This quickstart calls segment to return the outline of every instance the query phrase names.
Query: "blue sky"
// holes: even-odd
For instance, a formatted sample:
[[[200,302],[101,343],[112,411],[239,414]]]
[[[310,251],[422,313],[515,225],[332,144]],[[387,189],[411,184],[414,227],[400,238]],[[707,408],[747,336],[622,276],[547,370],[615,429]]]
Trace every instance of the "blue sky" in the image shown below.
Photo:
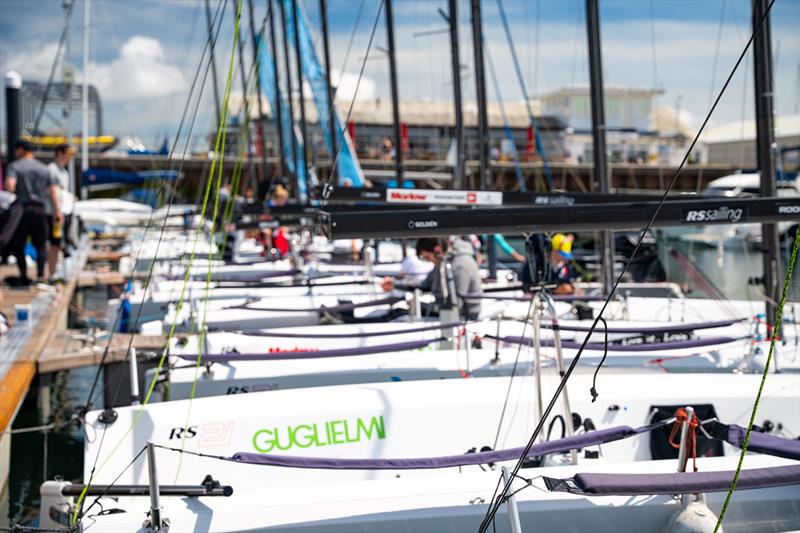
[[[107,131],[119,135],[138,135],[148,142],[175,132],[206,37],[204,3],[197,0],[93,0],[90,80],[101,89]],[[664,89],[658,104],[673,107],[679,104],[687,119],[697,125],[707,109],[713,91],[717,91],[750,34],[750,0],[600,0],[605,83],[609,84]],[[588,81],[584,0],[504,0],[529,92],[533,94]],[[401,98],[450,100],[449,40],[447,35],[414,36],[421,31],[445,28],[436,8],[447,9],[446,0],[394,0]],[[0,70],[17,69],[27,79],[46,79],[64,21],[60,0],[0,0]],[[776,102],[778,114],[797,114],[800,82],[800,0],[776,0],[772,18],[773,48],[776,58]],[[352,81],[361,64],[379,0],[329,0],[333,65]],[[484,29],[506,101],[521,99],[495,0],[483,0]],[[717,124],[752,117],[752,64],[747,65],[738,73],[711,124]],[[366,99],[388,97],[388,68],[379,51],[373,50],[359,95]],[[459,7],[465,100],[475,98],[468,1],[461,0]],[[77,0],[71,19],[70,60],[80,73],[83,0]],[[227,6],[218,56],[219,87],[229,59],[233,30],[233,2]],[[194,133],[202,138],[211,129],[213,103],[211,88],[205,89]],[[314,31],[319,32],[318,0],[304,0],[303,4]],[[264,0],[254,0],[256,27],[260,27],[266,11]],[[345,54],[359,9],[363,11],[355,33],[352,50],[345,64]],[[386,44],[381,21],[374,44]],[[249,65],[251,50],[244,55]],[[218,0],[211,0],[212,12]]]

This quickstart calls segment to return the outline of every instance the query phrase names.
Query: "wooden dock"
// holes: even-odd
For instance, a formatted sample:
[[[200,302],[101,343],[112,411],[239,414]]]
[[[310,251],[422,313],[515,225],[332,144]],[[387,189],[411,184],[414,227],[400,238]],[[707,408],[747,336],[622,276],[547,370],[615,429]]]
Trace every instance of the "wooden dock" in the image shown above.
[[[125,334],[118,333],[108,338],[93,339],[78,330],[67,330],[56,333],[37,361],[37,373],[42,374],[100,364],[107,346],[106,363],[125,361],[129,346],[134,348],[138,351],[148,351],[161,352],[166,344],[166,336],[160,335]]]

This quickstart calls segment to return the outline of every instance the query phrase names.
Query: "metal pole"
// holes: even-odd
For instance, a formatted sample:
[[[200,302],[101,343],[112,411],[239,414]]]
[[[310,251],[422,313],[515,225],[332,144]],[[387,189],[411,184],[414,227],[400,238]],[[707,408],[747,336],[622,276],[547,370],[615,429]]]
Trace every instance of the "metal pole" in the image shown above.
[[[273,118],[275,122],[277,133],[280,168],[279,169],[281,174],[285,174],[287,171],[284,149],[284,133],[282,123],[282,108],[278,62],[274,16],[272,0],[267,0],[268,6],[268,15],[270,26],[270,32],[271,52],[273,60],[273,70],[275,97],[275,107],[272,111]]]
[[[688,439],[690,426],[694,416],[694,408],[688,405],[685,409],[687,416],[687,420],[682,424],[681,431],[680,444],[678,460],[678,472],[685,472],[688,459],[689,446]]]
[[[489,147],[490,139],[487,106],[483,49],[482,18],[481,13],[480,0],[471,0],[472,28],[477,105],[478,109],[478,144],[480,156],[480,164],[479,181],[476,188],[483,190],[490,190],[494,188],[489,161]],[[497,274],[497,262],[494,235],[489,235],[486,244],[488,258],[490,278],[495,278]]]
[[[531,324],[533,332],[534,375],[536,392],[536,410],[537,419],[541,420],[544,412],[541,373],[541,348],[540,329],[542,309],[540,295],[538,292],[533,295],[533,300],[532,304],[533,312],[532,320]],[[544,442],[544,435],[540,434],[540,441]]]
[[[298,80],[299,105],[300,109],[300,126],[302,143],[302,150],[301,157],[303,168],[306,172],[308,168],[307,155],[308,142],[306,128],[306,123],[305,100],[303,90],[303,69],[302,56],[300,48],[299,27],[298,23],[299,9],[297,0],[292,0],[292,18],[294,33],[294,39],[295,55]]]
[[[65,111],[65,130],[66,144],[72,145],[72,126],[71,121],[73,96],[74,76],[74,69],[70,61],[71,51],[69,32],[69,22],[74,0],[69,0],[64,3],[65,14],[64,45],[64,54],[62,58],[62,67],[63,79],[66,85],[67,105]],[[74,157],[71,157],[68,162],[68,171],[69,177],[67,189],[69,193],[75,194],[77,185],[75,178],[76,174]]]
[[[552,328],[556,358],[556,363],[559,376],[564,376],[566,370],[564,364],[560,330],[558,322],[558,317],[553,299],[548,293],[544,292],[543,297],[552,321]],[[562,399],[565,433],[567,437],[573,436],[574,432],[572,417],[572,413],[566,385],[561,393]],[[574,449],[570,451],[573,466],[578,463],[577,451]]]
[[[219,92],[217,81],[217,73],[215,55],[215,42],[213,24],[211,16],[209,0],[205,0],[205,9],[208,33],[212,74],[212,82],[216,115],[216,124],[219,124],[221,114]]]
[[[458,0],[448,0],[448,14],[450,29],[451,56],[454,102],[456,157],[456,162],[454,170],[454,180],[453,185],[455,189],[466,189],[464,142],[464,130],[462,104],[460,52],[459,44],[458,7]]]
[[[599,192],[605,194],[609,192],[608,163],[606,150],[604,101],[602,69],[602,62],[598,0],[586,0],[591,105],[593,144],[593,158],[595,178],[599,184]],[[609,294],[613,286],[614,274],[614,245],[612,232],[604,230],[601,234],[601,276],[604,293]]]
[[[151,524],[154,531],[160,531],[162,523],[161,512],[159,488],[157,476],[154,447],[152,442],[147,442],[147,454],[149,479],[150,499],[151,505],[150,512]]]
[[[395,161],[396,179],[399,187],[403,178],[403,155],[401,135],[400,131],[399,100],[395,51],[395,47],[392,0],[385,0],[386,10],[386,28],[390,78],[390,83],[393,112],[393,124],[395,155]]]
[[[336,114],[334,106],[333,93],[331,77],[331,67],[330,52],[329,35],[327,11],[327,0],[320,0],[320,13],[322,28],[323,51],[325,63],[326,87],[326,95],[329,113],[329,132],[331,151],[329,158],[331,162],[330,176],[327,182],[335,184],[336,169],[333,163],[336,157],[335,153],[338,143],[335,120]]]
[[[261,165],[263,178],[267,177],[266,131],[266,119],[261,100],[264,93],[260,84],[259,67],[257,43],[257,36],[255,30],[254,19],[253,0],[248,0],[249,23],[251,36],[253,63],[255,70],[255,77],[257,92],[257,107],[259,115],[259,119],[261,150]],[[268,179],[269,183],[266,189],[268,194],[272,187],[271,179]]]
[[[140,401],[139,393],[138,365],[136,349],[137,348],[131,347],[129,351],[129,363],[131,398],[131,405],[139,405]]]
[[[511,532],[514,533],[522,533],[522,530],[520,521],[519,512],[515,496],[512,493],[507,499],[508,514]],[[506,466],[502,466],[501,470],[505,485],[508,485],[511,480],[509,471]]]
[[[294,164],[294,171],[295,197],[299,198],[299,187],[296,181],[299,175],[298,170],[297,149],[297,140],[294,129],[294,115],[293,92],[291,69],[291,65],[289,57],[289,48],[287,28],[287,20],[284,5],[282,0],[277,0],[281,15],[283,31],[283,42],[284,62],[286,70],[286,88],[289,112],[289,130],[287,133],[290,137],[292,150],[291,157]]]
[[[84,0],[83,42],[82,109],[82,126],[81,149],[81,169],[82,173],[81,180],[81,198],[86,199],[88,195],[86,187],[83,186],[82,174],[88,170],[88,142],[89,116],[88,103],[90,40],[90,9],[91,5],[90,0]]]
[[[774,151],[775,147],[773,107],[773,81],[770,20],[768,14],[759,30],[757,26],[767,9],[769,2],[765,0],[752,0],[752,23],[755,34],[753,46],[754,63],[756,135],[756,144],[757,164],[761,179],[760,184],[760,194],[764,197],[774,197],[777,193],[775,177]],[[772,336],[777,314],[776,303],[779,299],[778,279],[781,270],[779,234],[775,223],[762,224],[763,279],[766,296],[766,313],[767,333]]]

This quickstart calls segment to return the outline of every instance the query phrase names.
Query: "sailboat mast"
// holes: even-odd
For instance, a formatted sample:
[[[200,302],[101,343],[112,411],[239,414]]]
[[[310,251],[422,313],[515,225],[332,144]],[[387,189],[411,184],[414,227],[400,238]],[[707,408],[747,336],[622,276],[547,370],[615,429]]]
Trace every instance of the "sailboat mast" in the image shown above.
[[[770,19],[768,14],[764,17],[768,7],[768,0],[752,0],[752,22],[755,35],[753,44],[754,64],[756,134],[756,144],[757,164],[760,175],[760,193],[762,197],[774,197],[777,193],[773,147],[774,142],[773,93],[773,81]],[[770,336],[775,323],[777,311],[776,303],[779,299],[778,286],[780,267],[780,246],[777,226],[773,223],[764,223],[762,227],[763,268],[764,274],[763,280],[766,296],[766,322]],[[763,21],[759,30],[758,25],[763,16]]]
[[[289,47],[287,29],[287,22],[283,0],[277,0],[281,16],[283,31],[283,48],[284,62],[286,70],[286,88],[289,116],[289,131],[286,133],[289,135],[292,149],[291,156],[294,163],[294,172],[295,194],[299,199],[299,184],[297,180],[299,179],[297,152],[297,140],[294,131],[294,116],[293,93],[291,70],[291,65],[289,57]]]
[[[243,110],[244,115],[242,123],[243,133],[247,135],[244,139],[245,156],[248,166],[247,185],[251,187],[254,177],[254,169],[251,150],[250,149],[250,120],[251,116],[248,97],[248,84],[247,73],[244,62],[244,46],[242,40],[242,34],[240,31],[237,38],[238,62],[241,75]],[[233,2],[234,14],[234,20],[237,15],[237,4]],[[239,191],[232,191],[233,194],[238,194]]]
[[[599,186],[599,192],[603,194],[609,193],[608,166],[605,135],[606,125],[604,107],[604,91],[602,72],[602,62],[598,0],[586,0],[588,42],[590,81],[594,174]],[[613,234],[609,231],[602,231],[600,240],[601,248],[601,277],[604,294],[609,294],[613,286],[614,274],[614,267]]]
[[[455,132],[456,150],[456,163],[454,169],[454,189],[466,189],[464,146],[464,131],[462,105],[461,72],[458,24],[458,0],[448,0],[448,14],[450,29],[451,58],[454,101]]]
[[[491,172],[489,166],[489,131],[483,49],[482,18],[480,0],[471,0],[472,28],[477,105],[478,111],[478,143],[480,164],[479,181],[476,186],[482,190],[492,190],[493,186]],[[488,256],[490,278],[496,278],[496,252],[494,236],[490,235],[486,244]]]
[[[332,148],[329,157],[331,162],[330,175],[328,181],[330,183],[335,184],[336,170],[334,163],[336,156],[336,151],[338,144],[336,132],[335,111],[334,106],[331,76],[331,65],[330,56],[329,33],[327,11],[327,0],[319,0],[322,31],[323,49],[325,65],[326,87],[326,96],[328,105],[329,117],[328,123],[330,142]]]
[[[284,148],[285,143],[282,119],[282,108],[278,62],[274,15],[272,0],[267,0],[268,8],[268,15],[270,27],[270,32],[271,52],[272,56],[275,97],[275,108],[271,110],[277,132],[279,160],[280,164],[279,173],[284,176],[287,171]]]
[[[393,127],[394,137],[395,159],[396,179],[399,186],[403,179],[403,155],[401,135],[400,130],[399,101],[396,64],[394,30],[392,0],[385,0],[386,8],[385,13],[388,55],[389,63],[390,83],[393,112]]]
[[[89,68],[90,38],[90,0],[84,0],[83,27],[83,54],[82,61],[83,65],[82,86],[82,125],[81,148],[81,165],[82,175],[87,171],[89,166],[88,159],[89,112],[88,110]],[[87,190],[81,178],[81,199],[87,199]]]
[[[307,153],[308,143],[306,127],[306,120],[305,101],[303,87],[303,66],[300,45],[299,29],[298,18],[300,14],[297,0],[292,0],[291,6],[292,8],[292,21],[294,33],[294,42],[295,54],[298,82],[298,87],[300,114],[300,127],[302,144],[301,161],[302,167],[306,172],[309,167],[307,163]]]
[[[219,92],[217,81],[218,81],[215,54],[215,44],[214,29],[210,9],[210,0],[205,0],[205,9],[208,32],[209,45],[212,74],[212,84],[214,97],[216,116],[216,124],[219,124],[221,114]]]
[[[257,107],[259,115],[259,136],[261,147],[261,162],[262,174],[266,179],[267,173],[266,134],[266,121],[262,103],[262,94],[264,94],[262,90],[260,78],[258,71],[259,67],[257,41],[257,36],[255,30],[254,17],[253,0],[248,0],[249,24],[251,37],[252,47],[253,64],[255,69],[255,78],[257,93]],[[266,190],[271,190],[271,180]]]

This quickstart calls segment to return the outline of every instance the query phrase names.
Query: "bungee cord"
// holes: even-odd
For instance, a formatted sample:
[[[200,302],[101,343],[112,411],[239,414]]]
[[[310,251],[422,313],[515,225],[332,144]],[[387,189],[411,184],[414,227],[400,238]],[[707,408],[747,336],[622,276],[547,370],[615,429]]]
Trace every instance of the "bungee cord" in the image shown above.
[[[541,431],[545,423],[578,363],[586,345],[597,326],[623,277],[642,244],[644,237],[652,226],[688,159],[721,99],[751,46],[757,33],[761,28],[775,1],[771,0],[728,76],[711,108],[705,117],[698,131],[663,193],[652,216],[639,236],[630,257],[626,261],[611,290],[593,323],[580,348],[567,369],[520,457],[511,471],[513,473],[508,482],[503,484],[503,488],[499,495],[493,498],[485,516],[479,527],[479,533],[485,533],[505,499],[513,479],[519,472],[526,457]]]

